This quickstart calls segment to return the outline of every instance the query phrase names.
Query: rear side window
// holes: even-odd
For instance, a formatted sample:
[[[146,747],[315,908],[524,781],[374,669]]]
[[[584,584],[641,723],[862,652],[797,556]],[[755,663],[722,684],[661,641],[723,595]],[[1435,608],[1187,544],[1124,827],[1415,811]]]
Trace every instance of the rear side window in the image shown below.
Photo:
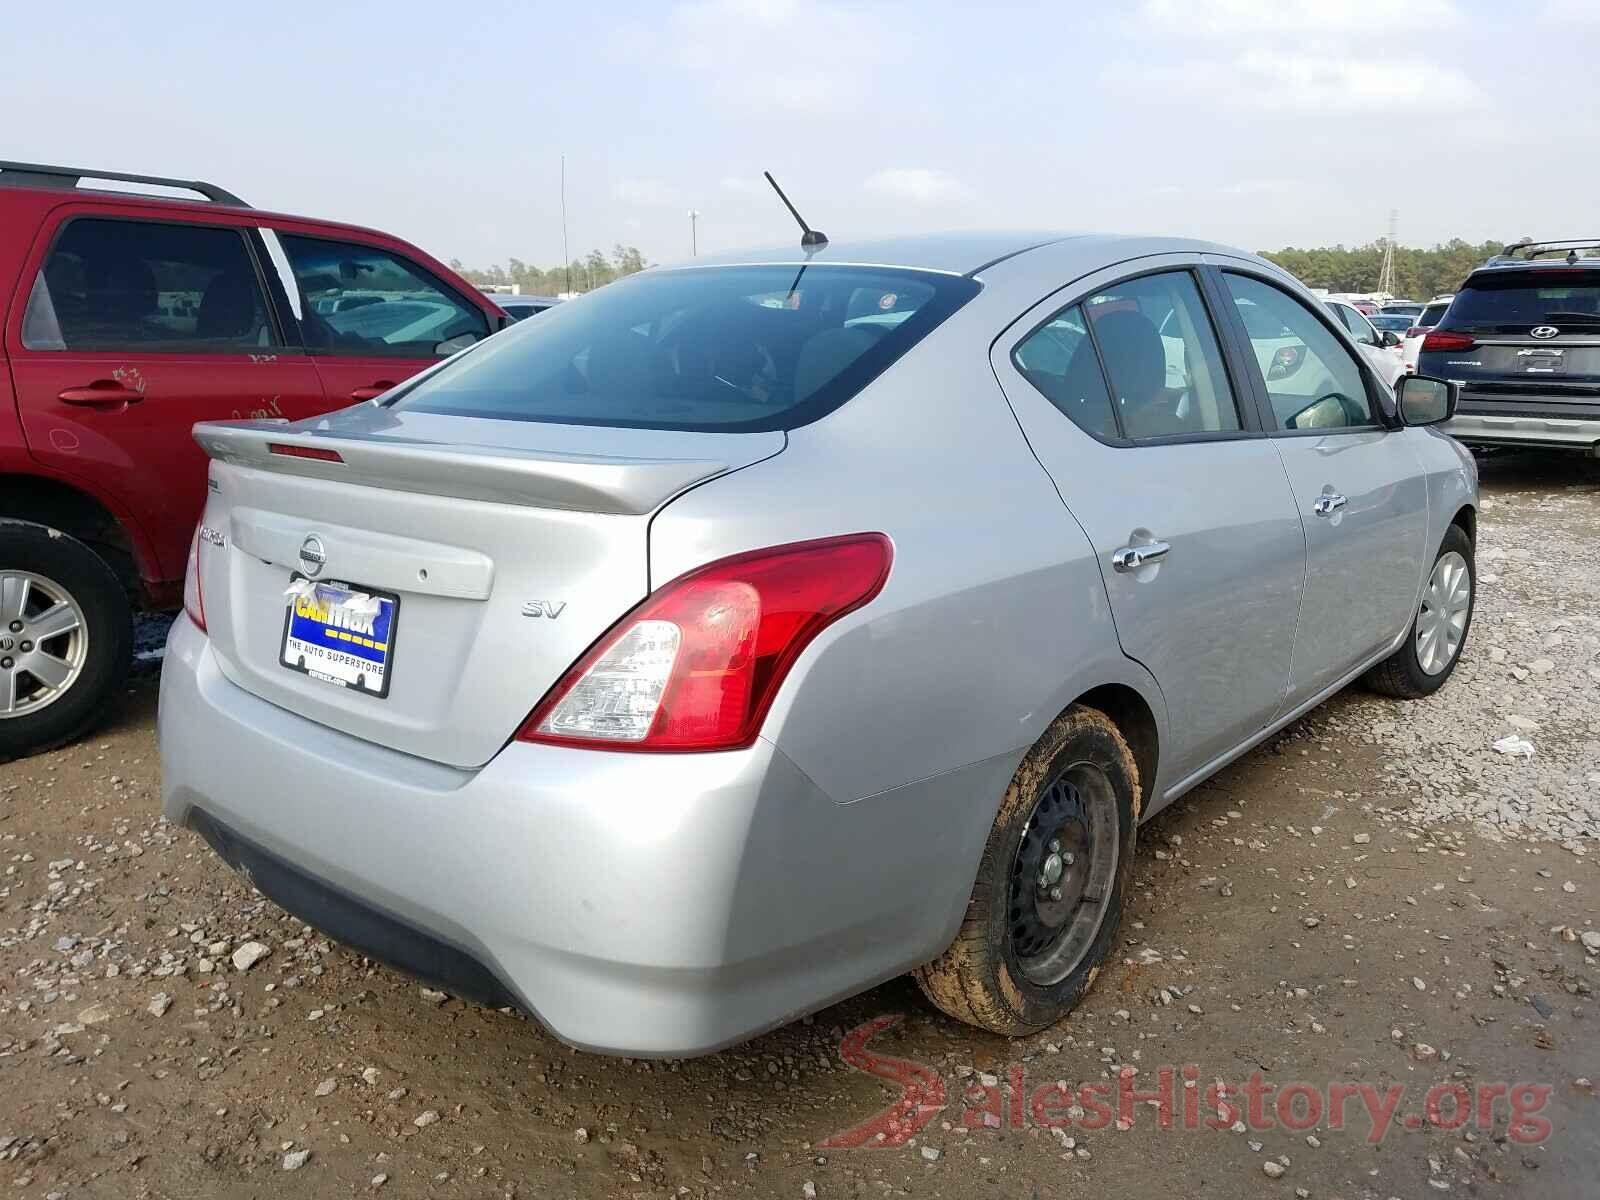
[[[1451,329],[1514,332],[1540,324],[1600,326],[1600,268],[1555,268],[1498,271],[1471,277],[1448,308]]]
[[[854,267],[789,265],[649,271],[605,286],[577,302],[557,305],[534,320],[520,323],[399,396],[395,407],[462,415],[571,424],[737,432],[788,429],[813,421],[851,398],[979,290],[970,279],[917,271]]]
[[[302,295],[302,328],[307,349],[337,356],[388,356],[426,358],[453,353],[489,335],[488,322],[482,310],[461,298],[418,265],[394,253],[375,247],[286,234],[279,235]]]
[[[1081,307],[1074,305],[1058,313],[1016,347],[1012,357],[1019,371],[1064,415],[1089,434],[1106,440],[1120,437],[1110,397],[1094,345],[1090,341]]]
[[[64,228],[35,280],[23,324],[23,344],[32,350],[89,350],[163,352],[236,352],[279,344],[252,259],[241,231],[220,226],[170,224],[95,218],[73,220]]]

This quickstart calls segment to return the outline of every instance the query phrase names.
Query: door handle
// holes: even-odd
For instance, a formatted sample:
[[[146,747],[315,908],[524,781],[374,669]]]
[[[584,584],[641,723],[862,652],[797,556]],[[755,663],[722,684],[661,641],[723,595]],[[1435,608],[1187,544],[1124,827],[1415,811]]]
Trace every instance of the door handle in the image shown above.
[[[1159,561],[1167,557],[1171,550],[1171,544],[1159,541],[1137,546],[1126,546],[1113,552],[1112,557],[1113,569],[1121,573],[1133,572],[1148,564]]]
[[[394,382],[381,380],[369,385],[352,389],[349,394],[349,399],[353,401],[367,401],[376,398],[396,386]]]
[[[1313,503],[1313,511],[1320,516],[1327,517],[1346,506],[1348,500],[1344,495],[1336,493],[1324,493]]]
[[[97,380],[86,386],[65,389],[58,393],[58,399],[65,403],[81,406],[101,408],[118,408],[140,402],[143,398],[142,393],[129,388],[115,380]]]

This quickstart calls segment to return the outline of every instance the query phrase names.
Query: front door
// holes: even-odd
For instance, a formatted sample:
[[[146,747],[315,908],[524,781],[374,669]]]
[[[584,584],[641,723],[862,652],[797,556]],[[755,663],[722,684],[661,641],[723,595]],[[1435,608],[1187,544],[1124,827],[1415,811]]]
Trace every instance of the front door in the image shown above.
[[[489,335],[492,331],[484,311],[416,262],[388,248],[355,241],[334,240],[281,230],[274,234],[292,278],[304,342],[324,383],[329,407],[338,408],[373,398],[441,359]]]
[[[1312,307],[1265,278],[1224,270],[1224,289],[1252,319],[1237,326],[1242,337],[1276,335],[1271,344],[1293,371],[1260,373],[1263,345],[1251,359],[1264,422],[1281,457],[1304,525],[1307,554],[1306,581],[1286,703],[1290,707],[1328,688],[1386,646],[1410,623],[1418,599],[1427,527],[1427,487],[1419,461],[1400,430],[1388,428],[1381,419],[1373,387],[1354,354]]]
[[[217,222],[137,219],[99,204],[67,206],[35,249],[30,297],[6,335],[22,426],[31,457],[64,478],[82,480],[132,516],[153,547],[155,575],[164,580],[180,579],[206,491],[206,457],[190,436],[196,421],[262,417],[298,419],[325,409],[321,385],[309,357],[288,348],[265,298],[254,252],[243,229]]]
[[[1019,323],[1020,332],[997,343],[992,361],[1032,447],[1096,550],[1122,649],[1155,676],[1168,706],[1172,739],[1163,754],[1179,782],[1260,731],[1279,708],[1286,688],[1305,563],[1304,536],[1278,452],[1259,429],[1256,414],[1230,378],[1193,268],[1186,262],[1120,280],[1114,271],[1093,278]]]

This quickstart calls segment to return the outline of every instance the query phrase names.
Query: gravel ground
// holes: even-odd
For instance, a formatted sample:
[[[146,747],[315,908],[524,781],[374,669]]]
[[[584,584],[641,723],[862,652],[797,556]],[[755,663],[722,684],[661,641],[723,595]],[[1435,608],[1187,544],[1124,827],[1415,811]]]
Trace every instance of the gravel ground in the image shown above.
[[[1525,456],[1486,463],[1479,610],[1462,668],[1439,697],[1408,705],[1350,691],[1225,771],[1144,829],[1122,946],[1077,1014],[1044,1035],[1012,1042],[978,1033],[934,1013],[902,979],[731,1051],[684,1063],[603,1059],[570,1051],[518,1016],[466,1005],[357,958],[283,914],[218,864],[196,837],[159,820],[154,671],[135,675],[124,711],[90,743],[0,768],[0,1190],[27,1198],[99,1196],[759,1197],[1240,1195],[1367,1200],[1447,1194],[1592,1196],[1600,1159],[1595,988],[1600,952],[1600,699],[1593,546],[1600,527],[1600,474],[1591,463]],[[1275,1103],[1215,1128],[1184,1128],[1185,1096],[1256,1075],[1283,1096],[1296,1084],[1403,1089],[1386,1124],[1353,1102],[1348,1120],[1274,1120]],[[1158,1089],[1163,1065],[1175,1068],[1175,1128],[1145,1100],[1101,1124],[1081,1101],[1034,1113],[1030,1100],[1067,1084]],[[1489,1098],[1487,1122],[1427,1121],[1426,1089],[1459,1084]],[[903,1111],[878,1142],[840,1136],[893,1103],[909,1079],[928,1109]],[[1516,1124],[1497,1082],[1547,1088]],[[1497,753],[1492,743],[1514,732],[1535,746],[1531,759]]]

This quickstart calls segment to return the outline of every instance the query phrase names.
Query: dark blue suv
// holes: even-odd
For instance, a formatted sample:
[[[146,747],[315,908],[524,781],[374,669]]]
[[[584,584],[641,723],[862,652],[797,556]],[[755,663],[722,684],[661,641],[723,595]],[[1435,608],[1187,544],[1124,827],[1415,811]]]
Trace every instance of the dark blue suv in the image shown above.
[[[1600,454],[1600,238],[1583,241],[1529,242],[1512,245],[1470,274],[1436,327],[1427,334],[1418,356],[1417,373],[1461,382],[1463,388],[1457,413],[1442,429],[1469,445],[1489,447],[1553,447]]]

